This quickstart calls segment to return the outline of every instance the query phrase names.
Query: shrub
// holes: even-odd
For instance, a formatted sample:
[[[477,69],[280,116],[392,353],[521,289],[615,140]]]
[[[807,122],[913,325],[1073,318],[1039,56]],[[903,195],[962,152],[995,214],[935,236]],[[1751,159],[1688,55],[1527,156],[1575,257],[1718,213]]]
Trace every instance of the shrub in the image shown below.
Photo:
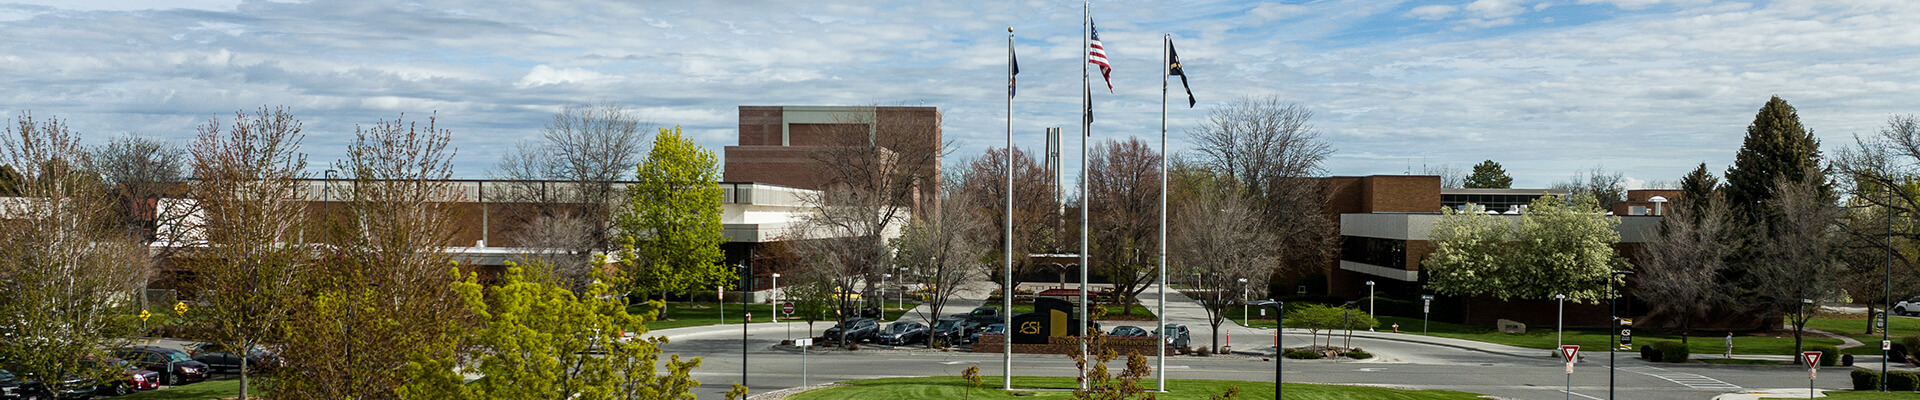
[[[1343,354],[1345,356],[1352,359],[1367,359],[1374,356],[1367,352],[1359,350],[1354,350]]]
[[[1205,357],[1211,354],[1208,348],[1204,346],[1201,346],[1194,350],[1194,354],[1197,356]]]
[[[1850,376],[1853,384],[1853,390],[1860,391],[1868,391],[1877,390],[1880,382],[1880,375],[1875,371],[1868,369],[1855,369],[1850,372]]]
[[[1289,351],[1284,354],[1284,357],[1291,359],[1320,359],[1324,357],[1321,354],[1316,352],[1298,351]]]
[[[1802,348],[1806,351],[1823,352],[1819,362],[1820,366],[1829,367],[1837,365],[1841,354],[1835,346],[1827,345],[1807,345]],[[1797,354],[1795,357],[1799,357]]]
[[[1920,374],[1912,371],[1889,371],[1885,378],[1889,391],[1894,391],[1911,392],[1920,389]]]
[[[1684,363],[1690,358],[1690,348],[1686,345],[1678,342],[1668,341],[1659,341],[1650,343],[1659,356],[1658,361],[1673,363]]]
[[[1653,343],[1649,343],[1640,346],[1639,352],[1642,359],[1651,362],[1657,362],[1661,361],[1661,354],[1655,347]]]

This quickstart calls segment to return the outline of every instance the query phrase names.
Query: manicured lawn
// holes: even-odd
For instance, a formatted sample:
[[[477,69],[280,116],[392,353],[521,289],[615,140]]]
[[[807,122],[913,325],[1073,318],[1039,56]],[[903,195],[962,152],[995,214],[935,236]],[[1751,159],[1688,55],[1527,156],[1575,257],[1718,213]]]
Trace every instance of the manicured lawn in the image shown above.
[[[684,327],[716,325],[721,323],[720,308],[715,302],[675,302],[668,304],[667,320],[656,321],[648,325],[648,330],[655,330]],[[769,322],[777,306],[767,304],[751,304],[746,307],[752,313],[754,322]],[[728,324],[742,324],[740,305],[736,303],[725,304],[726,316],[724,321]],[[884,310],[885,317],[881,321],[892,321],[906,311],[890,307]],[[647,307],[643,305],[635,305],[628,308],[629,313],[638,313],[646,311]],[[918,305],[914,303],[908,303],[909,308]],[[821,321],[827,323],[831,327],[831,321]],[[796,317],[793,321],[801,321]],[[782,320],[788,319],[783,315]]]
[[[239,379],[214,380],[158,390],[141,392],[116,398],[123,400],[202,400],[216,398],[238,397],[239,393]],[[257,387],[249,394],[259,394]]]
[[[1429,322],[1428,335],[1488,342],[1526,348],[1553,349],[1556,345],[1556,334],[1553,328],[1530,327],[1527,334],[1505,334],[1494,332],[1489,328],[1437,322]],[[1789,335],[1785,337],[1737,336],[1734,340],[1734,351],[1738,354],[1792,354],[1794,349],[1793,338]],[[1585,351],[1604,351],[1610,342],[1612,332],[1604,329],[1568,329],[1564,335],[1564,344],[1579,345]],[[1723,336],[1694,336],[1688,342],[1695,359],[1721,354],[1725,351]],[[1390,331],[1392,324],[1399,323],[1401,332],[1418,335],[1421,331],[1421,320],[1401,317],[1379,317],[1382,331]],[[1680,341],[1679,336],[1641,331],[1636,331],[1633,339],[1636,347],[1654,341]],[[1808,345],[1839,345],[1842,341],[1810,334],[1804,342]],[[1252,320],[1253,326],[1270,328],[1276,325],[1270,320]]]
[[[854,399],[949,399],[970,398],[993,399],[1032,398],[1071,398],[1071,392],[1066,390],[1017,390],[1010,392],[998,390],[1002,377],[983,375],[981,388],[971,388],[961,377],[890,378],[849,381],[843,386],[814,390],[786,397],[793,400]],[[1480,395],[1462,392],[1433,390],[1412,391],[1381,388],[1337,385],[1285,384],[1286,399],[1358,400],[1363,399],[1407,400],[1442,399],[1478,399]],[[1241,399],[1274,398],[1272,382],[1200,380],[1168,380],[1168,393],[1159,394],[1158,398],[1170,400],[1203,399],[1225,392],[1230,387],[1239,387]],[[1069,389],[1077,386],[1073,377],[1014,377],[1014,387],[1022,388]],[[1015,392],[1032,394],[1016,398]]]
[[[1779,361],[1763,360],[1741,359],[1733,359],[1719,358],[1716,356],[1710,356],[1706,357],[1693,357],[1693,359],[1699,360],[1708,364],[1727,365],[1790,365],[1785,362]]]
[[[1106,311],[1106,320],[1129,320],[1152,321],[1156,318],[1150,308],[1144,305],[1137,305],[1132,308],[1130,318],[1121,317],[1124,307],[1116,305],[1102,305]],[[1017,304],[1013,306],[1012,314],[1017,315],[1025,313],[1033,312],[1034,308],[1033,304]],[[997,304],[987,304],[993,306],[997,308]],[[1148,323],[1149,326],[1153,324]]]
[[[1825,391],[1826,399],[1861,400],[1902,399],[1910,400],[1915,399],[1920,399],[1920,393],[1914,393],[1863,391]]]
[[[1863,343],[1865,346],[1843,349],[1843,354],[1868,355],[1881,355],[1879,344],[1881,337],[1877,331],[1872,334],[1865,333],[1870,320],[1862,313],[1861,315],[1833,315],[1816,317],[1809,321],[1807,327],[1850,337]],[[1920,334],[1920,318],[1901,317],[1896,316],[1889,319],[1890,328],[1888,338],[1898,344],[1901,337]]]

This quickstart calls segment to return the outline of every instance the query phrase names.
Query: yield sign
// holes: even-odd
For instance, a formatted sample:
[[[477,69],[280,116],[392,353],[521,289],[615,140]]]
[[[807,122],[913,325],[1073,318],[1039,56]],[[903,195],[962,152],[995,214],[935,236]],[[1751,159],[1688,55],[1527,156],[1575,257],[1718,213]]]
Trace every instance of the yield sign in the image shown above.
[[[1572,364],[1575,360],[1579,351],[1579,346],[1575,345],[1564,345],[1560,347],[1560,351],[1568,364]]]
[[[1817,368],[1818,362],[1822,355],[1822,352],[1812,351],[1808,351],[1801,354],[1809,369]]]

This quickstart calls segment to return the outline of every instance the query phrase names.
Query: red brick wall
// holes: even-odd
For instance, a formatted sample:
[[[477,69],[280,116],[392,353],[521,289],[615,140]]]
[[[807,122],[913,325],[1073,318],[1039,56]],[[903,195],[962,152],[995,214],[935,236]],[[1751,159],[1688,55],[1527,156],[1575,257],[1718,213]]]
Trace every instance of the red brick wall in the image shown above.
[[[822,149],[817,147],[736,146],[726,146],[724,150],[726,162],[722,180],[730,182],[758,182],[798,188],[819,188],[826,184],[827,174],[813,155]]]
[[[739,144],[743,146],[777,146],[782,145],[781,136],[782,131],[781,126],[783,120],[782,107],[776,106],[739,106]]]

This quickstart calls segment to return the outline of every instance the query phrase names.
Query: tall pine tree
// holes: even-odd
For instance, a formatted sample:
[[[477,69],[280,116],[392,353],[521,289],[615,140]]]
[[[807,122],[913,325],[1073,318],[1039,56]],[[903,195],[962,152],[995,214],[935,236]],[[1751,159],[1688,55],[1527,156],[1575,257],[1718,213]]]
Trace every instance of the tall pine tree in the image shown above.
[[[1776,180],[1784,178],[1795,183],[1809,176],[1823,174],[1819,144],[1810,131],[1803,127],[1794,108],[1775,95],[1760,109],[1753,122],[1747,129],[1747,134],[1734,162],[1725,175],[1727,185],[1725,190],[1729,204],[1737,213],[1749,218],[1761,218],[1756,211],[1762,208],[1763,203],[1776,197],[1774,191]],[[1822,184],[1821,196],[1830,197],[1831,187]]]
[[[1721,187],[1718,177],[1708,171],[1704,162],[1681,179],[1681,198],[1679,203],[1690,208],[1690,215],[1696,216],[1703,215],[1707,204],[1706,200],[1712,197]]]

